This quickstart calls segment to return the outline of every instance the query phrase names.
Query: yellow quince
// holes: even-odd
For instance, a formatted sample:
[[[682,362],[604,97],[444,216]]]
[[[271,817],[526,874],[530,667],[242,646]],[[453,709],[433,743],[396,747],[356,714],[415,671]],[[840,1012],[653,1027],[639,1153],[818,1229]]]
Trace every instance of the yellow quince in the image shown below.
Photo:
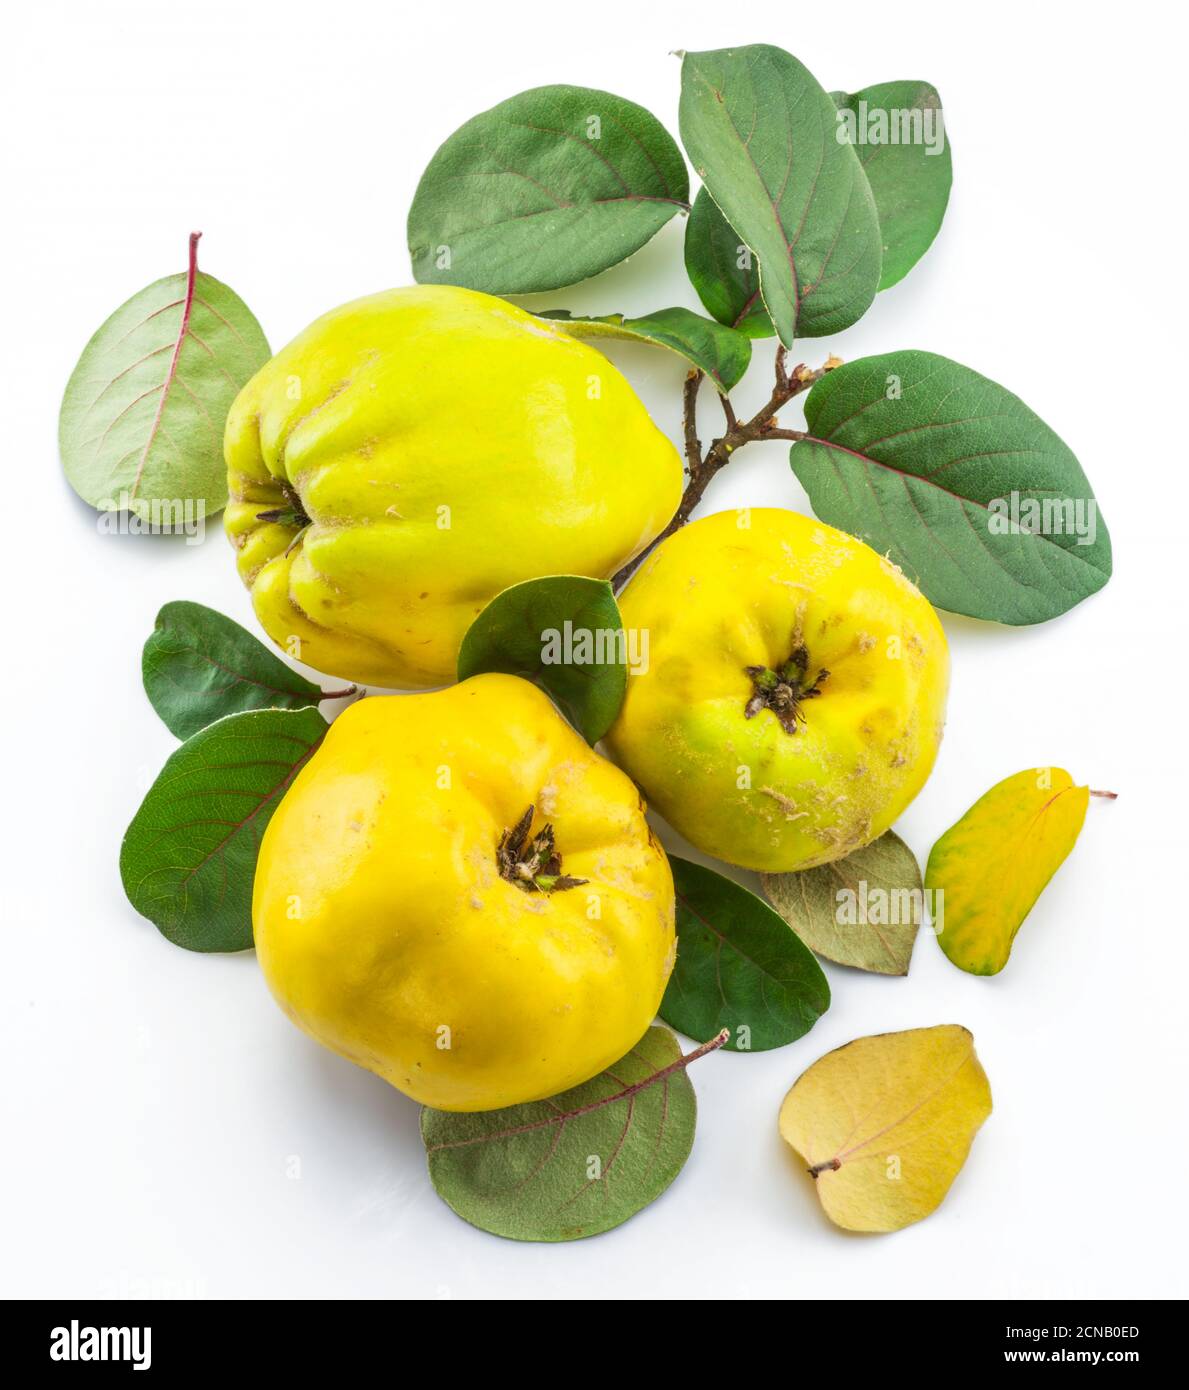
[[[648,633],[648,670],[629,676],[626,699],[607,740],[611,753],[641,787],[656,810],[700,850],[736,865],[773,872],[804,869],[842,857],[883,834],[918,793],[932,769],[942,734],[949,668],[945,634],[931,605],[898,568],[856,539],[814,519],[779,509],[747,509],[708,516],[673,534],[650,555],[618,600],[626,628]]]
[[[255,946],[266,981],[287,1015],[317,1040],[433,1108],[462,1111],[492,1109],[551,1096],[588,1079],[618,1060],[642,1037],[656,1014],[675,956],[674,888],[667,858],[648,828],[640,795],[623,773],[591,750],[536,687],[516,677],[487,673],[436,693],[367,698],[341,713],[283,798],[264,834],[256,872],[253,908]]]
[[[498,298],[452,286],[420,286],[384,292],[337,308],[311,325],[248,381],[230,410],[224,438],[231,498],[224,522],[263,629],[290,655],[326,673],[385,687],[418,688],[451,682],[461,638],[493,595],[517,582],[558,572],[606,578],[642,549],[668,522],[680,499],[683,468],[671,443],[657,430],[627,381],[605,357],[542,320]]]

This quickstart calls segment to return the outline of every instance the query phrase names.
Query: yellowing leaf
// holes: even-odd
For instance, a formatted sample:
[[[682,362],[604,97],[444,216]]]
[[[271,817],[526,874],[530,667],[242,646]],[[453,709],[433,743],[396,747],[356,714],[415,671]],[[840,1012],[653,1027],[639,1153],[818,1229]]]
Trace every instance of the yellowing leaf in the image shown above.
[[[920,869],[912,850],[890,830],[868,845],[826,865],[794,872],[760,875],[763,891],[778,913],[809,948],[825,958],[858,969],[899,976],[907,974],[924,906]]]
[[[779,1124],[782,1137],[805,1160],[828,1218],[844,1229],[869,1232],[893,1232],[924,1218],[939,1206],[965,1161],[975,1134],[992,1110],[990,1088],[968,1030],[954,1024],[861,1038],[830,1053],[811,1066],[791,1088],[781,1108]]]
[[[939,943],[950,960],[961,969],[976,975],[996,975],[1007,962],[1016,933],[1049,880],[1072,850],[1083,825],[1088,803],[1089,787],[1075,786],[1068,772],[1057,767],[1023,771],[995,785],[932,847],[926,873],[926,892],[931,894]]]

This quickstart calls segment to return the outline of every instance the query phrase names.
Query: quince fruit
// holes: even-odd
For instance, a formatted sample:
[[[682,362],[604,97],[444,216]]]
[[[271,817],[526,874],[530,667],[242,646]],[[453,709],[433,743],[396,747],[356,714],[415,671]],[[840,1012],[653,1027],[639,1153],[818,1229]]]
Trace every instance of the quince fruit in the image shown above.
[[[387,687],[423,688],[453,681],[459,644],[471,621],[499,591],[521,581],[557,572],[607,578],[659,533],[679,505],[682,463],[619,371],[598,352],[514,305],[452,285],[391,290],[347,304],[320,318],[261,369],[244,387],[230,411],[224,440],[231,498],[224,522],[261,625],[288,654],[330,675]]]
[[[653,807],[698,849],[738,866],[772,872],[806,869],[844,856],[884,833],[913,799],[932,770],[942,735],[949,666],[945,634],[932,606],[898,568],[858,540],[814,519],[777,508],[713,514],[673,534],[648,557],[619,599],[625,627],[649,633],[649,668],[629,678],[626,699],[606,741],[613,756],[643,789]]]
[[[622,772],[592,751],[536,687],[517,677],[487,673],[436,693],[366,698],[342,712],[283,798],[263,837],[254,886],[253,918],[256,950],[266,981],[287,1015],[317,1040],[430,1107],[460,1111],[486,1110],[544,1098],[586,1081],[628,1053],[655,1017],[675,956],[674,886],[667,858],[648,827],[639,793]]]

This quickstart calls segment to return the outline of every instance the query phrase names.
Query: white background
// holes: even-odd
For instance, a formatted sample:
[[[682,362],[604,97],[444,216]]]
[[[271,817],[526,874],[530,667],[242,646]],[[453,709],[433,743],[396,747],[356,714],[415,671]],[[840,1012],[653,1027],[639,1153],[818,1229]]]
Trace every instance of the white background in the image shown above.
[[[4,291],[0,333],[7,510],[4,544],[3,962],[1,968],[0,1291],[20,1294],[858,1297],[1184,1295],[1187,1198],[1184,643],[1186,313],[1182,75],[1186,22],[1171,6],[792,4],[452,4],[42,3],[10,10],[3,101]],[[182,269],[188,231],[202,229],[202,265],[244,295],[276,347],[333,304],[410,280],[403,225],[418,176],[438,143],[469,116],[520,90],[554,80],[607,88],[646,104],[675,131],[679,68],[670,51],[762,41],[793,49],[829,88],[921,76],[941,89],[955,158],[955,187],[943,232],[925,261],[842,338],[806,343],[808,360],[917,346],[947,354],[1009,384],[1061,433],[1083,460],[1113,534],[1117,575],[1103,592],[1054,623],[1018,631],[947,617],[955,670],[947,736],[935,775],[898,827],[919,854],[992,783],[1020,768],[1057,763],[1120,799],[1092,802],[1080,843],[1025,925],[1005,973],[989,981],[960,974],[923,934],[908,979],[888,980],[828,967],[835,1003],[807,1038],[766,1055],[714,1055],[695,1067],[700,1119],[693,1158],[663,1199],[611,1234],[565,1246],[515,1245],[467,1227],[430,1190],[412,1102],[298,1034],[268,997],[252,957],[202,957],[173,948],[125,903],[116,866],[121,833],[173,743],[140,689],[140,647],[162,602],[189,597],[254,622],[217,524],[199,548],[172,538],[107,537],[62,480],[55,449],[61,389],[87,337],[119,302],[156,277]],[[860,1035],[944,1022],[972,1028],[996,1105],[942,1209],[894,1237],[848,1237],[831,1227],[775,1128],[788,1085],[823,1052]],[[697,303],[682,277],[680,218],[628,264],[548,302],[595,313]],[[709,509],[747,502],[806,507],[781,445],[751,446],[711,488]],[[664,354],[615,351],[661,425],[676,436],[681,366]],[[768,394],[770,342],[738,394],[742,409]]]

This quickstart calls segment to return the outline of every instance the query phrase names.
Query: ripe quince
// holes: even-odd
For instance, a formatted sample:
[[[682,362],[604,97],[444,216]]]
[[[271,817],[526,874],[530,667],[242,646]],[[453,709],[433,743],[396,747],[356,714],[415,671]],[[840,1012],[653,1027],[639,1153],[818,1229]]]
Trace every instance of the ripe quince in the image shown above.
[[[451,682],[461,639],[473,619],[496,593],[515,583],[557,572],[607,578],[658,534],[676,509],[682,489],[682,464],[622,375],[604,356],[541,319],[497,298],[453,286],[420,286],[381,293],[337,308],[306,329],[247,382],[230,411],[224,440],[231,498],[224,522],[261,625],[289,654],[326,673],[384,687],[419,688]]]
[[[916,796],[932,769],[942,736],[949,667],[946,638],[935,610],[901,571],[862,542],[816,520],[781,509],[751,509],[708,516],[673,534],[648,557],[619,599],[625,626],[649,633],[649,668],[629,678],[626,698],[607,740],[612,755],[643,789],[653,807],[697,848],[735,865],[772,872],[800,870],[842,857],[882,834]]]
[[[486,673],[436,693],[366,698],[341,713],[282,799],[263,838],[255,879],[253,913],[256,951],[267,982],[284,1011],[312,1037],[430,1107],[460,1111],[484,1110],[545,1098],[585,1081],[625,1055],[644,1034],[656,1014],[675,956],[674,887],[666,855],[648,827],[639,793],[623,773],[588,747],[538,688],[517,677]]]

